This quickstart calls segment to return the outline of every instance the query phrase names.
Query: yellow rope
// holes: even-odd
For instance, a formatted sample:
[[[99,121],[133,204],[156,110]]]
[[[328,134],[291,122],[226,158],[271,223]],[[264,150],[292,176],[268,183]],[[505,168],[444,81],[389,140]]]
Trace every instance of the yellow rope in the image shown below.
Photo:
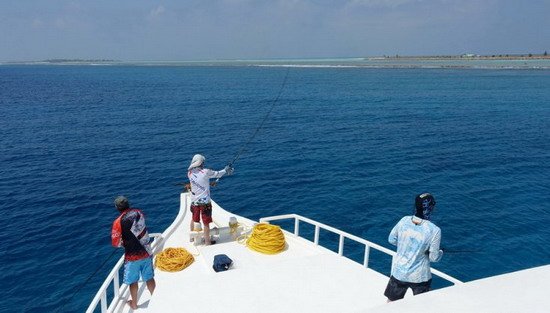
[[[167,248],[157,255],[155,259],[155,266],[163,271],[172,272],[180,271],[184,269],[194,262],[194,257],[186,249],[182,248]]]
[[[280,252],[284,250],[286,246],[285,238],[283,233],[280,227],[278,226],[265,223],[259,223],[254,226],[252,233],[247,239],[246,244],[250,249],[266,254],[275,254]]]

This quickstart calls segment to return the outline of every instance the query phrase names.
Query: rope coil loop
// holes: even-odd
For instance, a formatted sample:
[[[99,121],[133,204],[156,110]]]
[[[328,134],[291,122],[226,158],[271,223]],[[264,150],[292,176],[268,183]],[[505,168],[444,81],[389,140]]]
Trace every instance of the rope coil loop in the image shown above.
[[[252,233],[248,238],[246,242],[247,247],[255,251],[266,254],[276,254],[284,250],[286,246],[285,238],[280,226],[263,223],[259,223],[254,226]]]
[[[155,261],[155,266],[161,270],[169,272],[173,272],[180,271],[186,268],[194,262],[194,258],[193,255],[183,248],[167,248],[156,256]]]

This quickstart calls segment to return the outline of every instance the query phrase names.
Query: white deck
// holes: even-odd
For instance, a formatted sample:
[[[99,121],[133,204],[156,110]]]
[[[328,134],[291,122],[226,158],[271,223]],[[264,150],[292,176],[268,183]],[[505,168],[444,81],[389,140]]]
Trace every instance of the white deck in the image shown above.
[[[399,312],[416,313],[436,313],[449,312],[472,313],[550,313],[550,302],[547,282],[550,281],[550,265],[544,266],[478,280],[447,288],[436,290],[385,305],[366,312],[373,313],[395,313]]]
[[[186,213],[181,221],[163,247],[183,247],[194,254],[199,254],[192,265],[180,272],[170,273],[155,269],[155,277],[157,285],[154,295],[150,297],[144,286],[140,286],[139,312],[178,312],[207,309],[208,311],[241,312],[347,312],[364,311],[386,303],[383,292],[388,279],[387,277],[326,249],[285,231],[287,250],[275,255],[265,255],[251,250],[235,241],[218,243],[211,246],[194,246],[189,241],[190,214]],[[229,271],[216,273],[212,268],[214,254],[227,254],[235,263]],[[227,226],[231,214],[214,203],[213,208],[214,222],[221,226]],[[117,312],[132,312],[127,305],[119,305]],[[237,216],[239,222],[252,226],[254,222]],[[188,202],[182,197],[182,205]],[[184,208],[185,212],[189,212],[188,208]]]

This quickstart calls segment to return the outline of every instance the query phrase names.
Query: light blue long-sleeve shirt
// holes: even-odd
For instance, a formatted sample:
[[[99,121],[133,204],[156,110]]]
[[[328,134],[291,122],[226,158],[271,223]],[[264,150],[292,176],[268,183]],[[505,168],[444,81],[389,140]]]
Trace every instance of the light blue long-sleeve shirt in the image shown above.
[[[436,262],[440,260],[443,253],[440,249],[441,233],[441,229],[428,220],[424,220],[414,216],[405,216],[397,223],[390,233],[388,240],[390,244],[397,246],[397,254],[393,257],[392,264],[391,275],[400,281],[416,283],[428,281],[431,277],[430,262]]]

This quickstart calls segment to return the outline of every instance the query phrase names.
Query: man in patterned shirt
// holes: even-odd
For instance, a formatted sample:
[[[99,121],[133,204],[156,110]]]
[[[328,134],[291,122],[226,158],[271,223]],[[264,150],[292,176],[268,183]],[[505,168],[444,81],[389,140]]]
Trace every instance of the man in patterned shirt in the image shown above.
[[[138,282],[141,276],[146,283],[148,290],[152,294],[156,286],[151,255],[150,238],[148,234],[143,213],[139,209],[131,208],[127,198],[123,196],[119,196],[114,200],[115,206],[120,213],[119,217],[113,222],[111,237],[113,247],[124,247],[125,253],[125,258],[123,282],[129,285],[131,300],[127,302],[133,310],[138,309],[137,300]]]
[[[404,216],[391,231],[388,239],[391,244],[397,246],[397,252],[392,261],[392,266],[390,279],[384,293],[389,302],[403,298],[408,288],[412,289],[414,295],[429,291],[431,286],[431,280],[430,262],[438,262],[441,258],[444,252],[440,249],[441,233],[441,229],[431,222],[429,220],[436,203],[434,197],[428,193],[419,194],[415,199],[415,212],[413,216]]]

